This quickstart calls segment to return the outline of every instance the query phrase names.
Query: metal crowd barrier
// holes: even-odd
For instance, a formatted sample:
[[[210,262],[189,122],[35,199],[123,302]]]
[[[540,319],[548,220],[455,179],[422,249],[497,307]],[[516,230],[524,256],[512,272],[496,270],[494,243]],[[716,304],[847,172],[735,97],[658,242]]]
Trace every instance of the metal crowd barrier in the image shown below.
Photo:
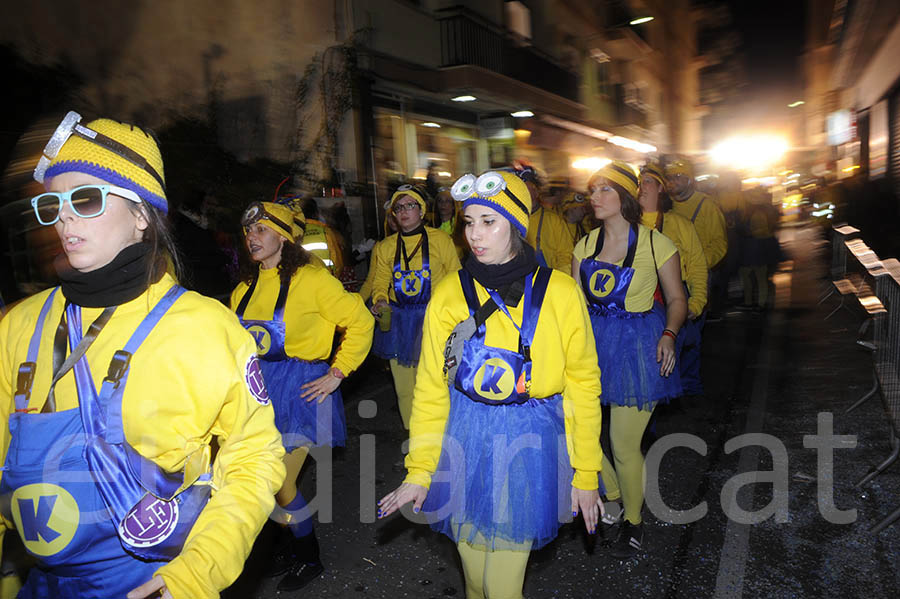
[[[827,286],[823,291],[819,300],[818,304],[821,304],[834,294],[840,291],[832,282],[843,279],[847,270],[847,249],[846,242],[858,236],[860,230],[848,225],[832,228],[832,257],[829,272],[830,276],[830,280]]]

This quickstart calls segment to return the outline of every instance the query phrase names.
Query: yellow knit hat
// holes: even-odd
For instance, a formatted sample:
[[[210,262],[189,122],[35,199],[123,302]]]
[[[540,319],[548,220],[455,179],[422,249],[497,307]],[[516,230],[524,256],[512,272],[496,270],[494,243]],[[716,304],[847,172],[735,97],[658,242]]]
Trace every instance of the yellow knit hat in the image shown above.
[[[641,171],[641,175],[647,175],[657,180],[663,189],[666,187],[667,182],[665,173],[659,163],[649,162],[642,167]]]
[[[572,191],[566,194],[566,195],[560,204],[560,208],[563,212],[571,207],[576,206],[584,205],[587,199],[585,195],[578,192]]]
[[[694,170],[691,162],[682,158],[680,158],[667,163],[665,171],[667,175],[672,176],[680,174],[692,179],[694,176]]]
[[[152,131],[142,129],[137,126],[108,119],[97,119],[85,125],[80,124],[80,115],[71,111],[44,150],[45,156],[50,157],[49,167],[44,166],[48,158],[43,158],[34,176],[39,182],[67,172],[79,172],[91,175],[113,184],[133,191],[144,201],[164,213],[168,212],[163,164],[159,148]],[[62,140],[62,147],[57,146]]]
[[[292,213],[292,233],[295,241],[301,241],[304,235],[306,228],[306,219],[302,209],[303,199],[301,196],[281,196],[275,203],[286,207],[290,209]]]
[[[636,169],[628,163],[621,161],[612,161],[592,175],[588,183],[589,191],[593,187],[597,179],[601,177],[605,178],[619,185],[634,198],[638,196],[639,178]]]
[[[463,202],[461,209],[465,210],[469,205],[476,204],[486,206],[495,210],[507,219],[522,235],[526,237],[531,209],[531,195],[525,183],[516,174],[502,171],[486,171],[476,178],[473,174],[466,174],[456,181],[451,189],[451,194],[455,200]]]
[[[427,211],[427,205],[425,199],[426,192],[417,185],[410,185],[402,185],[395,191],[390,200],[390,209],[393,210],[395,204],[401,197],[408,196],[413,198],[420,205],[420,217],[424,218]]]
[[[251,224],[257,223],[268,228],[291,242],[295,241],[295,232],[298,228],[294,221],[295,213],[289,206],[268,202],[255,202],[250,204],[243,214],[241,223],[245,228]]]

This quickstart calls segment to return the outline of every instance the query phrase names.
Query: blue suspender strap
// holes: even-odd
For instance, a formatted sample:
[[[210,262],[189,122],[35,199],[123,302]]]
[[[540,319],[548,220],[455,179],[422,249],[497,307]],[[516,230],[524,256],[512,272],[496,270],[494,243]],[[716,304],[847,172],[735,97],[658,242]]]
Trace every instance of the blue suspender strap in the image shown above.
[[[698,204],[691,218],[691,222],[694,223],[698,215],[705,200],[705,197],[703,197]]]
[[[282,281],[280,285],[279,293],[273,315],[273,320],[279,322],[283,322],[287,296],[289,289],[289,284]]]
[[[636,224],[632,224],[629,231],[629,236],[627,253],[622,266],[625,267],[632,267],[636,252],[638,236],[638,228]],[[589,259],[594,260],[602,250],[604,243],[604,230],[601,225],[598,231],[594,252]]]
[[[26,361],[19,365],[17,376],[16,389],[14,395],[16,412],[26,412],[30,398],[36,369],[36,363],[45,320],[49,312],[59,287],[55,287],[45,301],[38,317],[29,345]]]
[[[459,269],[458,274],[462,290],[470,312],[470,315],[474,315],[480,306],[478,305],[477,294],[474,285],[473,279],[470,273],[464,269]]]
[[[289,290],[289,286],[282,282],[280,288],[273,315],[273,320],[280,322],[283,321],[287,295]],[[242,297],[235,312],[239,319],[243,321],[243,316],[258,282],[258,274],[253,280],[248,289]]]
[[[122,423],[122,391],[113,395],[115,391],[124,386],[127,381],[131,357],[159,321],[173,304],[186,290],[178,285],[173,285],[165,295],[144,319],[126,344],[124,349],[116,351],[111,361],[107,375],[104,379],[100,393],[100,404],[106,406],[108,414],[104,436],[107,442],[115,444],[124,442],[124,433]]]
[[[422,271],[430,271],[430,267],[429,244],[428,235],[427,231],[423,231],[422,250]]]

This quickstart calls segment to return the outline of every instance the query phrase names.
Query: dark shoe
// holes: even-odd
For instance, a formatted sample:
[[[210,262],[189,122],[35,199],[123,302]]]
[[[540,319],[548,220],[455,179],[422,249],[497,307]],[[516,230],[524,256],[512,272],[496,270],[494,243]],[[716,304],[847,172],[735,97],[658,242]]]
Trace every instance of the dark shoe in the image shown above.
[[[624,519],[620,526],[617,538],[610,549],[610,554],[614,557],[619,559],[626,560],[634,557],[641,551],[642,547],[643,528],[641,524],[635,525]]]
[[[288,572],[288,571],[295,561],[293,546],[294,542],[294,538],[286,529],[282,529],[282,534],[287,533],[289,538],[282,540],[279,544],[271,557],[271,561],[262,574],[266,577],[273,577],[280,576]]]
[[[321,562],[309,563],[297,561],[290,568],[286,576],[277,584],[277,591],[289,592],[298,591],[324,572],[324,567]]]

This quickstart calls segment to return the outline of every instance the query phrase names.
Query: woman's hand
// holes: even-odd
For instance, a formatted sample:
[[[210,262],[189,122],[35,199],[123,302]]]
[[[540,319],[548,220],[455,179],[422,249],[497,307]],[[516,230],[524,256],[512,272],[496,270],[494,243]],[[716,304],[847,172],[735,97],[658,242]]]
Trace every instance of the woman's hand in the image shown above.
[[[378,316],[383,309],[388,306],[388,302],[384,300],[380,300],[373,304],[370,309],[373,315]]]
[[[301,398],[309,402],[316,400],[321,403],[340,386],[341,379],[335,376],[330,371],[322,376],[301,386]]]
[[[674,369],[675,363],[675,340],[665,334],[660,337],[657,348],[657,361],[660,365],[660,375],[664,377],[668,377]]]
[[[166,587],[164,582],[161,576],[155,575],[151,580],[132,590],[127,595],[127,599],[137,599],[154,598],[158,597],[162,599],[173,599],[173,597]]]
[[[593,535],[596,531],[597,525],[604,512],[602,504],[599,495],[598,490],[585,490],[579,489],[573,486],[571,494],[573,518],[579,513],[582,513],[587,532]]]
[[[428,492],[426,488],[420,485],[409,483],[402,483],[399,487],[381,499],[378,503],[379,508],[378,515],[379,519],[385,518],[393,513],[409,502],[413,502],[413,512],[418,513],[421,509]]]

